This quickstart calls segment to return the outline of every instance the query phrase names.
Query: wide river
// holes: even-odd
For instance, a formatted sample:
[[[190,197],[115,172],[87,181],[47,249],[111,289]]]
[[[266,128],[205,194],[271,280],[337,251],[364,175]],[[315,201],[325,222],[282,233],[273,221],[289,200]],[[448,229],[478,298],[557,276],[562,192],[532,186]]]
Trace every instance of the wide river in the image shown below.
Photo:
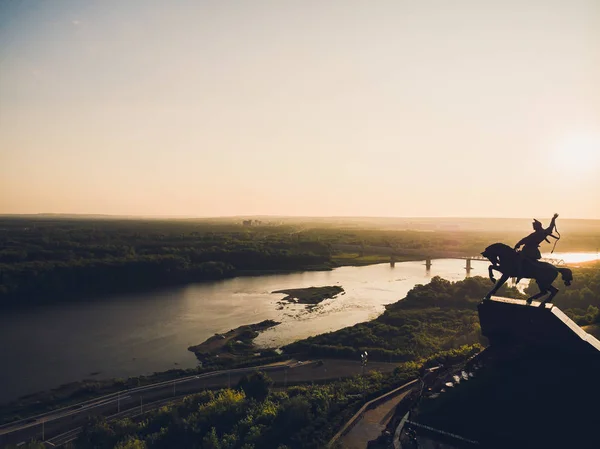
[[[435,275],[450,280],[460,280],[466,276],[464,260],[442,259],[434,261],[430,270],[426,270],[423,262],[408,262],[357,267],[343,267],[327,271],[245,277],[198,284],[138,295],[117,295],[91,301],[68,302],[15,311],[4,311],[0,316],[0,404],[20,396],[86,378],[96,379],[133,376],[176,368],[189,368],[197,365],[195,357],[187,348],[201,342],[218,332],[223,332],[242,325],[273,319],[283,323],[260,335],[256,341],[261,346],[280,346],[299,339],[338,329],[377,317],[384,311],[384,306],[405,297],[406,293],[417,284],[427,283]],[[284,295],[270,293],[275,290],[340,284],[345,290],[345,294],[324,302],[309,313],[303,305],[288,305],[282,309],[277,303]],[[596,254],[557,254],[553,257],[576,262],[598,258]],[[471,275],[487,275],[487,262],[473,261]]]

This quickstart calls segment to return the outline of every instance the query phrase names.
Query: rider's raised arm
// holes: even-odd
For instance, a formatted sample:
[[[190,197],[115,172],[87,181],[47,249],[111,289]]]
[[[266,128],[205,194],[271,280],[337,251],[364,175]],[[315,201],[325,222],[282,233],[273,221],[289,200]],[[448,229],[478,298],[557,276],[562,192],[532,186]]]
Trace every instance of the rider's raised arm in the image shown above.
[[[546,234],[550,235],[554,229],[556,225],[555,223],[558,216],[559,215],[555,213],[551,220],[550,224],[545,230]]]

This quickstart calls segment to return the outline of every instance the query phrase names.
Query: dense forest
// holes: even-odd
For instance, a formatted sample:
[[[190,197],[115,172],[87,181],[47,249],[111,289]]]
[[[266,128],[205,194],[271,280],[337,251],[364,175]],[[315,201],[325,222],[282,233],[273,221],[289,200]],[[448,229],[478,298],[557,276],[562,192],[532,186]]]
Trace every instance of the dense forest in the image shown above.
[[[433,232],[380,229],[362,229],[340,223],[333,225],[322,222],[248,222],[229,220],[179,220],[81,219],[39,216],[35,217],[0,217],[0,305],[24,305],[36,302],[49,302],[69,298],[87,298],[115,292],[131,292],[199,281],[220,279],[238,275],[299,270],[329,269],[337,265],[362,263],[360,258],[339,253],[336,245],[354,245],[358,247],[381,248],[422,253],[440,249],[468,255],[477,254],[494,240],[512,242],[523,236],[517,233],[443,230]],[[600,246],[600,233],[588,227],[561,240],[560,250],[594,250]],[[365,257],[363,263],[385,260]]]
[[[292,228],[279,226],[247,229],[241,226],[203,224],[180,222],[93,220],[31,220],[5,219],[0,222],[0,304],[20,304],[118,292],[128,292],[198,281],[220,279],[246,273],[295,270],[326,269],[330,267],[330,249],[326,244],[294,237]]]

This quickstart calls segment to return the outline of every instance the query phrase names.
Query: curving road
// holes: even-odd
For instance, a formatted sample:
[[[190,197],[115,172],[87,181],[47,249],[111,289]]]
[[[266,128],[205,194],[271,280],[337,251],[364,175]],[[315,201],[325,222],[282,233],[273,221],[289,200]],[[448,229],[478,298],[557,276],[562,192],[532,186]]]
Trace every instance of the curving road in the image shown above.
[[[207,389],[235,385],[244,375],[258,370],[268,372],[273,378],[273,373],[281,372],[280,377],[288,378],[285,371],[299,367],[310,366],[316,362],[300,362],[291,360],[281,364],[267,365],[245,368],[211,372],[148,385],[114,393],[25,419],[6,424],[0,426],[0,447],[12,444],[16,444],[34,439],[48,442],[50,446],[67,443],[70,433],[75,438],[77,434],[76,430],[86,423],[89,417],[96,416],[109,416],[123,415],[127,412],[143,413],[145,403],[147,412],[150,405],[160,402],[171,402],[173,398]],[[54,442],[56,436],[61,436],[58,440]]]
[[[290,360],[276,364],[229,370],[211,372],[135,388],[107,395],[25,419],[0,426],[0,448],[10,444],[17,444],[34,439],[46,442],[49,447],[59,446],[75,439],[90,416],[102,416],[110,418],[125,417],[133,417],[168,403],[182,399],[185,395],[211,389],[235,386],[244,375],[257,371],[267,372],[277,385],[285,386],[299,383],[337,379],[362,374],[362,364],[358,361],[325,359],[319,362]],[[393,363],[371,362],[368,369],[383,372],[391,372],[397,365]]]

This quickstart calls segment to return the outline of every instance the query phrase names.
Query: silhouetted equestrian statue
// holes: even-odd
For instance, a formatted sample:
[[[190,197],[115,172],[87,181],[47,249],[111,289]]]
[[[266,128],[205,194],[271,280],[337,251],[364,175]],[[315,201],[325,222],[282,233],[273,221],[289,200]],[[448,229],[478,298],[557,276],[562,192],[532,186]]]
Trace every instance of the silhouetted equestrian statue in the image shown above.
[[[552,233],[555,228],[556,230],[556,219],[559,215],[555,213],[549,226],[544,229],[541,222],[540,222],[535,218],[532,224],[534,232],[523,238],[515,245],[514,249],[517,250],[523,245],[523,249],[518,253],[522,256],[519,260],[518,272],[521,273],[524,264],[533,263],[541,258],[541,254],[539,248],[540,244],[544,241],[551,243],[547,237],[551,237],[558,241],[559,237],[553,235]],[[519,275],[517,278],[518,283],[524,276]]]
[[[502,243],[496,243],[488,247],[481,254],[493,263],[488,268],[490,278],[495,284],[494,288],[486,295],[485,299],[490,299],[510,277],[514,277],[519,280],[523,278],[535,279],[541,292],[527,299],[528,303],[545,295],[550,294],[540,305],[541,306],[552,300],[559,290],[552,284],[560,272],[565,285],[569,286],[573,279],[571,270],[567,268],[559,268],[549,263],[538,261],[542,258],[538,247],[544,240],[550,243],[547,237],[554,237],[557,241],[560,237],[553,236],[552,232],[556,227],[555,221],[559,214],[555,214],[551,221],[550,226],[544,229],[542,225],[537,219],[533,223],[534,232],[518,242],[514,249]],[[494,270],[502,273],[501,278],[496,282],[493,272]],[[523,251],[516,251],[520,246],[524,246]]]

